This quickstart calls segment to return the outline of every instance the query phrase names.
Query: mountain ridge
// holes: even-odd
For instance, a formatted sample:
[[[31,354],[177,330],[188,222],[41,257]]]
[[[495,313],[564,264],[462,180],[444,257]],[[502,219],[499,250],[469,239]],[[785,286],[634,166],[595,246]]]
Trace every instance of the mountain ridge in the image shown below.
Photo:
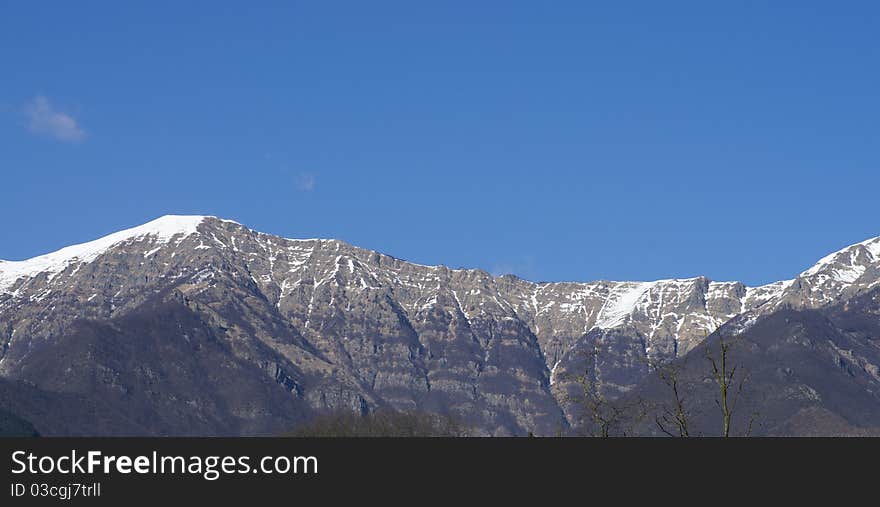
[[[152,235],[166,241],[179,234],[187,235],[198,233],[198,225],[207,220],[216,220],[248,228],[238,221],[223,218],[213,215],[176,215],[170,214],[161,216],[144,224],[108,234],[97,239],[64,247],[54,251],[18,261],[0,259],[0,291],[16,280],[12,278],[16,276],[22,277],[39,273],[45,263],[37,262],[46,259],[59,258],[60,262],[78,259],[84,262],[90,261],[101,251],[127,240],[139,237]],[[830,253],[800,273],[795,278],[816,273],[823,267],[833,262],[843,253],[858,247],[864,247],[876,258],[880,258],[880,235],[849,245]],[[703,275],[654,279],[650,280],[622,280],[600,279],[582,281],[574,280],[531,280],[512,274],[493,275],[493,277],[513,276],[521,280],[538,285],[571,283],[580,284],[603,282],[610,283],[630,283],[645,284],[678,281],[689,281],[701,278],[709,278]],[[362,250],[379,253],[379,251],[362,248],[343,240],[332,238],[290,238],[249,229],[256,233],[283,239],[287,241],[314,242],[338,242]],[[486,271],[485,269],[464,267],[452,268],[443,264],[433,265],[420,263],[383,253],[381,254],[416,266],[430,268],[444,268],[456,271]],[[750,285],[737,281],[717,281],[717,283],[741,283],[746,287],[753,290],[761,289],[775,285],[793,282],[794,278],[757,285]],[[92,250],[84,257],[82,252]]]
[[[880,277],[871,239],[830,255],[822,266],[800,278],[751,288],[739,282],[714,282],[705,277],[638,282],[531,282],[511,275],[493,276],[482,270],[419,265],[337,240],[284,238],[254,231],[236,222],[203,216],[166,216],[143,225],[29,260],[0,264],[0,377],[37,375],[26,367],[35,350],[56,346],[77,319],[105,321],[154,304],[149,299],[159,292],[193,310],[236,359],[254,365],[315,410],[346,408],[362,410],[377,408],[448,410],[491,434],[552,433],[567,421],[553,388],[555,371],[585,346],[605,342],[602,383],[611,395],[626,392],[647,374],[647,362],[671,360],[692,349],[717,328],[737,315],[768,313],[781,306],[812,307],[830,304],[849,293],[874,287]],[[862,273],[853,280],[834,275],[847,269]]]
[[[206,220],[211,219],[247,227],[243,223],[213,215],[181,215],[167,214],[140,225],[114,232],[90,241],[66,246],[54,251],[21,260],[0,259],[0,266],[14,275],[16,270],[11,269],[17,265],[29,263],[51,256],[63,257],[66,252],[69,259],[75,258],[77,250],[89,248],[96,249],[102,244],[106,249],[119,242],[144,235],[157,235],[161,238],[169,238],[179,233],[186,235],[196,233],[198,224]],[[511,276],[536,284],[614,282],[645,283],[688,280],[705,277],[701,275],[686,277],[661,278],[649,280],[629,280],[607,279],[581,280],[532,280],[513,274],[499,274],[494,277]],[[846,246],[827,255],[798,275],[804,275],[826,263],[842,252],[858,246],[868,246],[876,257],[880,257],[880,236]],[[370,251],[379,251],[358,247],[352,243],[336,238],[291,238],[253,230],[259,234],[264,234],[290,241],[305,241],[338,242],[357,248]],[[454,268],[441,264],[434,265],[421,263],[383,253],[383,254],[416,266],[431,268],[445,267],[452,270],[472,270],[487,271],[482,268],[474,268],[462,267]],[[775,281],[757,285],[751,285],[740,282],[747,287],[755,289],[793,280],[792,279]],[[0,291],[3,287],[2,278],[0,280]]]

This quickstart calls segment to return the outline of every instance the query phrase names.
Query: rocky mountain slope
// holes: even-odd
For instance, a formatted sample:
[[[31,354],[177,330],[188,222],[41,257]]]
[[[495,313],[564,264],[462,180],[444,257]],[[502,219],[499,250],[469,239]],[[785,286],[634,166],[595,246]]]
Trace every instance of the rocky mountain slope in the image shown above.
[[[648,362],[671,360],[694,348],[710,333],[734,317],[753,318],[785,308],[820,308],[868,291],[880,282],[880,238],[853,245],[824,259],[795,279],[757,287],[702,278],[640,282],[533,283],[511,276],[494,277],[483,271],[419,265],[333,240],[293,240],[256,232],[237,223],[212,217],[166,216],[144,225],[26,261],[0,261],[0,376],[49,392],[84,396],[102,393],[114,412],[131,419],[150,413],[158,433],[179,433],[182,414],[192,419],[185,426],[197,434],[272,433],[302,414],[337,409],[369,410],[384,407],[449,412],[486,434],[552,434],[569,423],[555,384],[555,371],[574,360],[586,348],[602,348],[598,370],[604,390],[614,395],[628,391],[648,374]],[[241,390],[234,396],[227,394],[233,377]],[[144,331],[145,323],[156,320],[164,324]]]
[[[719,435],[721,430],[721,413],[715,402],[719,395],[706,356],[707,346],[716,359],[720,357],[718,341],[721,334],[731,346],[727,360],[728,368],[739,368],[731,391],[738,389],[739,381],[744,379],[743,390],[733,412],[732,428],[734,436],[746,434],[751,426],[751,435],[800,436],[880,436],[880,287],[830,306],[819,309],[783,309],[760,317],[740,316],[727,323],[691,352],[667,365],[667,372],[676,371],[691,435]],[[674,397],[669,386],[653,374],[627,395],[674,407]],[[653,417],[647,417],[641,430],[647,434],[661,434]]]

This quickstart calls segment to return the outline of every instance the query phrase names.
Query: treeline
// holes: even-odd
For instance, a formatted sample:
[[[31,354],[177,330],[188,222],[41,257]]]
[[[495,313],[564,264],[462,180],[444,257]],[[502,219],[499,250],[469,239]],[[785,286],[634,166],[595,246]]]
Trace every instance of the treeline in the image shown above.
[[[422,412],[403,412],[386,410],[374,412],[363,415],[352,412],[340,412],[322,415],[303,425],[296,428],[287,435],[293,437],[463,437],[470,436],[468,429],[452,417]]]
[[[608,396],[598,380],[597,363],[598,347],[584,353],[581,370],[575,374],[561,373],[556,386],[572,425],[567,431],[560,432],[559,436],[615,437],[648,436],[694,437],[699,436],[751,436],[759,416],[753,403],[748,407],[743,406],[747,385],[752,377],[733,353],[735,346],[740,344],[738,339],[727,339],[719,334],[710,337],[689,355],[673,361],[648,362],[647,366],[651,373],[635,391],[618,396]]]

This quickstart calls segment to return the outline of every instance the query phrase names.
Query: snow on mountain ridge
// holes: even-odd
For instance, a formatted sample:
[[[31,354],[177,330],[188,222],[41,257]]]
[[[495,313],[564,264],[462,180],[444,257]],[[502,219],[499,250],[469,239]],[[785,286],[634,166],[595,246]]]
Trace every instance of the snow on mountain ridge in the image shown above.
[[[875,262],[880,260],[880,237],[875,237],[846,247],[831,253],[822,258],[810,268],[802,272],[800,276],[812,276],[819,273],[823,269],[834,263],[839,261],[843,263],[847,262],[843,258],[844,254],[850,254],[850,258],[848,264],[851,266],[855,265],[855,258],[854,253],[858,251],[859,247],[863,247],[872,257],[871,261]]]
[[[41,273],[48,273],[50,278],[67,268],[71,263],[85,263],[90,262],[115,245],[134,239],[148,236],[154,238],[157,245],[167,243],[176,236],[185,237],[195,233],[199,225],[208,217],[200,216],[166,215],[139,226],[113,233],[93,241],[69,246],[53,252],[21,261],[0,261],[0,291],[5,291],[21,278],[35,276]]]
[[[302,277],[314,277],[317,285],[332,281],[341,263],[347,262],[353,278],[360,277],[358,285],[363,287],[402,286],[420,297],[400,302],[414,312],[423,305],[428,286],[449,282],[466,291],[471,283],[488,283],[486,297],[493,299],[493,304],[505,312],[519,304],[536,335],[583,332],[596,328],[606,329],[634,324],[651,339],[671,333],[679,336],[684,325],[690,334],[709,333],[726,320],[740,313],[773,308],[787,297],[788,292],[801,290],[794,280],[786,280],[750,288],[738,282],[715,282],[702,277],[647,281],[548,282],[504,282],[504,277],[493,277],[480,270],[456,270],[438,266],[426,266],[398,259],[377,265],[370,259],[378,253],[351,246],[338,240],[290,239],[256,232],[236,222],[204,216],[181,216],[167,215],[146,224],[112,234],[91,242],[72,246],[24,261],[0,261],[0,293],[9,291],[19,279],[47,273],[50,280],[73,264],[91,262],[113,246],[137,239],[150,238],[143,257],[150,257],[176,238],[176,245],[198,230],[206,219],[216,220],[209,229],[202,229],[205,242],[193,248],[209,248],[208,244],[247,258],[247,262],[268,261],[269,271],[262,276],[268,285],[275,284],[283,297],[289,295],[290,289],[303,283]],[[813,276],[813,281],[834,280],[837,285],[851,283],[864,274],[866,263],[872,264],[880,260],[880,238],[873,238],[851,246],[825,257],[800,276]],[[314,266],[313,252],[329,248],[337,258],[326,273]],[[239,249],[246,238],[242,234],[254,234],[257,248],[241,254]],[[559,317],[571,322],[564,330],[554,329],[550,322]],[[228,240],[214,224],[235,224]],[[478,309],[483,307],[479,287],[469,297]],[[829,296],[817,294],[810,296],[810,304],[820,304]],[[288,263],[286,270],[275,272],[276,262]],[[499,288],[514,283],[515,291]],[[352,258],[358,259],[356,277]],[[447,278],[453,273],[460,273],[452,280]]]
[[[623,323],[627,316],[631,315],[640,301],[644,296],[657,282],[635,282],[637,283],[623,285],[624,291],[617,291],[618,287],[612,290],[600,311],[596,322],[595,327],[606,328],[614,327]]]

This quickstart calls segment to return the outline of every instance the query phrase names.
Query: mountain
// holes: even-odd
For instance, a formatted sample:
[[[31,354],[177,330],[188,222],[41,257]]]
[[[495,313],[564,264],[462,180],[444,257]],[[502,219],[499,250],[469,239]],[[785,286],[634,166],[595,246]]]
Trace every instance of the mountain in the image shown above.
[[[721,413],[715,401],[719,396],[706,357],[707,348],[716,358],[720,357],[719,340],[722,336],[731,346],[727,362],[729,368],[736,367],[746,375],[735,376],[733,391],[739,384],[737,379],[745,379],[743,390],[735,409],[732,426],[735,436],[747,433],[751,420],[752,435],[801,436],[880,436],[880,287],[823,309],[795,309],[790,307],[756,318],[749,316],[738,317],[727,323],[691,352],[666,366],[677,372],[692,435],[718,435],[721,428]],[[668,405],[675,399],[669,387],[654,373],[626,396]],[[661,432],[650,416],[641,431],[648,434]]]
[[[320,412],[344,409],[364,412],[385,408],[452,414],[485,435],[554,434],[571,422],[559,393],[556,373],[570,368],[585,349],[601,348],[597,369],[602,389],[614,397],[628,392],[649,375],[648,363],[673,360],[698,346],[705,337],[733,318],[744,322],[788,308],[822,308],[869,291],[880,282],[880,238],[854,245],[829,256],[794,279],[752,288],[737,282],[715,282],[704,277],[646,282],[533,283],[510,275],[495,277],[481,270],[419,265],[334,240],[296,240],[255,232],[233,221],[201,216],[165,216],[147,224],[24,261],[0,261],[0,377],[30,386],[49,397],[78,396],[100,399],[104,427],[117,425],[114,434],[272,434]],[[55,431],[82,434],[88,427],[67,428]],[[41,433],[49,434],[38,419],[29,417]]]
[[[32,424],[10,412],[0,409],[0,437],[30,437],[39,436]]]

